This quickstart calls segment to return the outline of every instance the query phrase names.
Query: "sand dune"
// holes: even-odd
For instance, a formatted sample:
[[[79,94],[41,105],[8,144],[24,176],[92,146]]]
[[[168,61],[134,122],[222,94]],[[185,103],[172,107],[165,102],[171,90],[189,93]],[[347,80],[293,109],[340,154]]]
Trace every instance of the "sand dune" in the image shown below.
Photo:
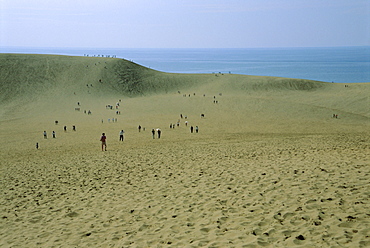
[[[1,151],[1,194],[0,247],[368,247],[370,243],[369,209],[370,105],[370,84],[340,84],[281,78],[220,74],[170,74],[154,71],[121,59],[34,55],[1,54],[0,59],[1,140],[5,141]],[[107,136],[107,151],[102,153],[99,139],[103,131]],[[153,139],[151,129],[162,129],[162,137]],[[119,142],[119,132],[125,130],[125,141]],[[190,126],[199,126],[199,132],[190,133]],[[45,129],[48,135],[47,140],[42,136]],[[52,138],[51,131],[56,131],[56,138]],[[169,126],[178,122],[174,129]]]

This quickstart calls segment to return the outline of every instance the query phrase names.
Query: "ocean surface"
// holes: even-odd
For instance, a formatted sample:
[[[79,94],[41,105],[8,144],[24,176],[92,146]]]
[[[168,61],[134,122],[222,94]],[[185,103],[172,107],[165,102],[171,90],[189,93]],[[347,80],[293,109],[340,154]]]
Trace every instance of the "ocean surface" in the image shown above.
[[[226,73],[252,75],[284,77],[343,83],[370,82],[370,46],[362,47],[337,47],[315,48],[267,48],[223,49],[112,49],[56,48],[40,48],[0,47],[0,53],[56,54],[61,55],[84,56],[112,56],[129,60],[141,65],[160,71],[176,73]]]

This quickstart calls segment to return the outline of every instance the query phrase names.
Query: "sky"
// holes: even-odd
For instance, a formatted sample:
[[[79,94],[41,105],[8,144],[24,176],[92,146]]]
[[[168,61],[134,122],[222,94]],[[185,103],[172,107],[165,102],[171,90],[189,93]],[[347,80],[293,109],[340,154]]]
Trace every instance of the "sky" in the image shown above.
[[[0,0],[0,47],[59,47],[82,48],[244,48],[277,47],[326,47],[349,46],[370,46],[370,0],[364,0]]]

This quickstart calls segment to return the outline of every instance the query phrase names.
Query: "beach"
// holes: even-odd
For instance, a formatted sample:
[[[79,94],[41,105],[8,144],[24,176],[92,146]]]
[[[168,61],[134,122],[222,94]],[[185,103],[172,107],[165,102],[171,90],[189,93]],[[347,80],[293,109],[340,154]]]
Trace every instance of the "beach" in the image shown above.
[[[0,59],[1,69],[1,117],[0,134],[4,142],[1,152],[1,202],[0,247],[366,247],[370,246],[370,227],[369,220],[370,138],[369,83],[341,84],[292,79],[222,74],[174,74],[157,72],[120,59],[35,55],[1,55]],[[103,132],[107,138],[107,151],[102,151],[100,139]],[[160,139],[156,132],[153,139],[151,129],[162,130]],[[125,132],[123,141],[118,140],[121,129]]]

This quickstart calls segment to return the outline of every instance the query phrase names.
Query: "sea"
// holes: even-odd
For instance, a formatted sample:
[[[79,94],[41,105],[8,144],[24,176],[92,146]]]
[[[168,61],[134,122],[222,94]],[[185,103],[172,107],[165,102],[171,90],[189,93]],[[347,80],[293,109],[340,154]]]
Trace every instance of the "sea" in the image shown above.
[[[370,82],[370,46],[357,46],[355,47],[335,47],[281,48],[232,48],[189,49],[157,48],[153,49],[147,48],[54,48],[0,47],[0,53],[50,54],[75,56],[106,57],[113,57],[125,59],[150,68],[160,71],[172,73],[223,73],[293,78],[314,80],[327,82],[346,83],[351,83]]]

